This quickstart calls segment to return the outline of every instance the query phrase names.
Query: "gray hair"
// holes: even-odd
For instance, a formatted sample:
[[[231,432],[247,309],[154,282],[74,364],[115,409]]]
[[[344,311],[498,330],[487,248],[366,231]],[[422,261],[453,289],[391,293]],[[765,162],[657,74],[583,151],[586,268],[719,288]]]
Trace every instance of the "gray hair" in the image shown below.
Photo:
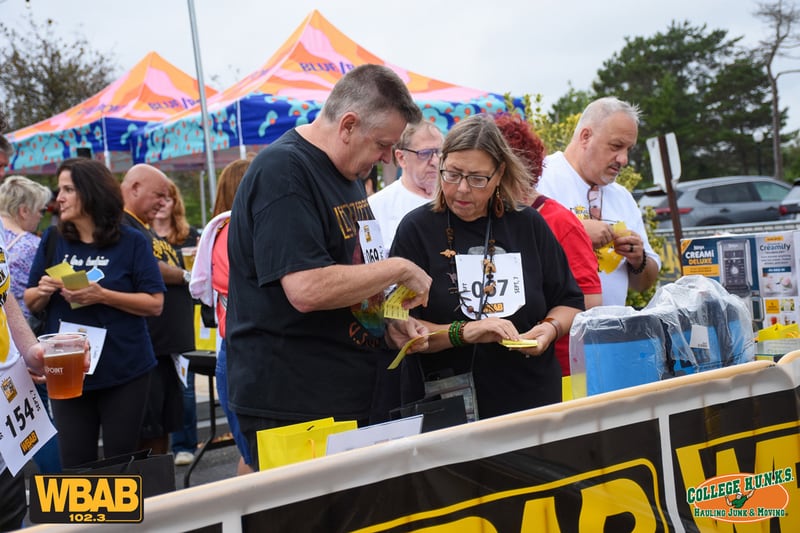
[[[421,111],[412,98],[406,86],[396,73],[387,67],[379,65],[366,64],[351,70],[337,82],[323,106],[321,113],[324,118],[330,122],[337,122],[346,112],[356,112],[369,130],[381,123],[386,113],[394,111],[398,112],[407,123],[415,123],[422,119]]]
[[[0,214],[18,220],[20,207],[24,206],[33,212],[43,208],[48,204],[52,197],[52,193],[48,188],[25,177],[21,176],[9,176],[0,185]]]
[[[518,210],[523,209],[525,200],[533,195],[532,178],[521,159],[511,149],[492,117],[486,114],[477,114],[462,120],[451,129],[445,139],[439,167],[443,167],[449,153],[469,150],[479,150],[485,152],[495,161],[496,169],[505,164],[504,174],[499,184],[500,195],[506,208]],[[441,180],[437,180],[437,188],[433,201],[433,211],[438,212],[444,211],[446,207],[444,195],[441,186]]]
[[[393,162],[396,166],[398,164],[397,159],[394,153],[394,150],[402,150],[407,148],[410,146],[412,138],[419,132],[425,130],[439,133],[441,136],[441,130],[434,123],[421,120],[414,123],[408,123],[400,138],[394,147],[393,154]]]
[[[581,115],[573,134],[573,140],[583,128],[596,126],[612,115],[620,112],[624,113],[638,125],[640,121],[641,113],[640,108],[636,105],[621,100],[613,96],[608,96],[597,99],[588,104]]]

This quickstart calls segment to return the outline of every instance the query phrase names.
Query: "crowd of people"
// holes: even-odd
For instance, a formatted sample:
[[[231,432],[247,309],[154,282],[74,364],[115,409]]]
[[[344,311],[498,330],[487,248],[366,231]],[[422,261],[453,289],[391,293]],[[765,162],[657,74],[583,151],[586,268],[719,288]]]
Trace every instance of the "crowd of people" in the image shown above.
[[[57,439],[58,469],[96,461],[100,431],[105,457],[146,449],[176,455],[176,464],[190,463],[198,442],[193,374],[182,384],[178,355],[194,349],[194,304],[212,308],[220,337],[216,373],[219,398],[241,456],[237,474],[259,470],[257,431],[330,416],[366,425],[389,419],[393,409],[429,399],[439,380],[463,376],[474,419],[487,418],[562,401],[562,376],[569,374],[569,331],[575,315],[597,305],[623,305],[629,288],[643,292],[655,283],[661,262],[649,242],[631,193],[614,182],[638,138],[638,108],[609,96],[587,106],[565,151],[546,155],[544,144],[527,122],[511,114],[469,116],[444,134],[424,118],[401,79],[389,68],[364,64],[339,79],[314,122],[292,129],[251,159],[232,162],[221,172],[212,221],[200,233],[189,226],[179,188],[161,170],[147,164],[134,165],[120,182],[98,161],[81,158],[63,161],[57,171],[57,222],[38,236],[37,230],[51,191],[23,177],[8,178],[0,187],[3,273],[12,277],[3,294],[10,331],[36,382],[43,382],[41,348],[25,322],[26,314],[46,311],[45,332],[57,332],[61,320],[104,329],[106,336],[95,371],[86,378],[80,398],[51,401]],[[46,269],[63,260],[76,270],[95,271],[89,286],[72,291]],[[398,179],[378,192],[375,167],[394,163],[401,169]],[[400,307],[409,317],[384,319],[384,304],[395,292],[405,295]],[[618,256],[613,269],[603,269],[597,257],[610,246]],[[396,370],[387,370],[388,363],[404,344],[409,354]],[[0,491],[10,495],[20,484],[5,471]],[[6,506],[15,524],[18,501],[11,497]],[[194,267],[187,266],[183,252],[194,254]]]

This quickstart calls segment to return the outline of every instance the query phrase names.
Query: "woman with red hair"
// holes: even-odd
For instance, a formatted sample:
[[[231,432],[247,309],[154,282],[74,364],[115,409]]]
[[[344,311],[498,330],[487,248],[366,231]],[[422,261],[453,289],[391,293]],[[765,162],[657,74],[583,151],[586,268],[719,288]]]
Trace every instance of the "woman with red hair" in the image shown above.
[[[584,303],[587,310],[602,303],[602,289],[598,273],[598,264],[591,241],[582,224],[573,213],[557,202],[536,192],[530,200],[532,207],[538,210],[549,226],[564,250],[574,277],[584,294]],[[544,144],[529,124],[516,115],[501,113],[495,116],[495,122],[509,145],[526,166],[533,178],[534,189],[542,175],[543,163],[546,152]],[[570,376],[569,337],[565,335],[556,342],[556,355],[561,365],[563,376]]]

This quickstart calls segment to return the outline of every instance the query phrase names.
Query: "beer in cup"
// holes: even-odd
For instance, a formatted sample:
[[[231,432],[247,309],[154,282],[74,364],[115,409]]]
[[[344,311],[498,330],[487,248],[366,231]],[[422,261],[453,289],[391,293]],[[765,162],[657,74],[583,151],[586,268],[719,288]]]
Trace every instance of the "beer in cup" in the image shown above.
[[[81,396],[83,387],[86,334],[76,332],[41,335],[38,339],[44,348],[44,366],[48,396],[53,399],[67,399]]]
[[[183,257],[186,270],[191,272],[195,259],[197,247],[182,247],[181,252]]]

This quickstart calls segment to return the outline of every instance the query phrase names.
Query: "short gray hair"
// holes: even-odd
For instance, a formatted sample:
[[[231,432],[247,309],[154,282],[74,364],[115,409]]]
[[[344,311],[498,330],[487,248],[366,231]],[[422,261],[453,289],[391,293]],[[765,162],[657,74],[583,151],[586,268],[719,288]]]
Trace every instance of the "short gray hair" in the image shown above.
[[[40,210],[48,204],[52,197],[52,193],[48,188],[25,177],[21,176],[9,176],[0,185],[0,214],[11,217],[17,221],[20,207],[25,206],[32,211]]]
[[[394,150],[400,150],[407,149],[411,144],[412,138],[419,132],[426,130],[432,132],[437,132],[444,138],[439,128],[433,123],[422,120],[414,123],[408,123],[397,143],[395,144],[393,152],[393,164],[398,165],[397,159],[394,153]]]
[[[323,106],[321,113],[324,118],[330,122],[336,122],[347,112],[356,112],[369,130],[382,122],[386,113],[397,111],[407,123],[416,123],[422,119],[422,114],[404,83],[396,73],[387,67],[379,65],[367,64],[352,69],[338,81]]]
[[[616,113],[620,112],[624,113],[628,116],[638,125],[640,121],[641,112],[638,106],[619,99],[613,96],[608,96],[597,99],[588,104],[581,115],[573,134],[573,139],[585,127],[591,127],[600,124],[610,116]]]

